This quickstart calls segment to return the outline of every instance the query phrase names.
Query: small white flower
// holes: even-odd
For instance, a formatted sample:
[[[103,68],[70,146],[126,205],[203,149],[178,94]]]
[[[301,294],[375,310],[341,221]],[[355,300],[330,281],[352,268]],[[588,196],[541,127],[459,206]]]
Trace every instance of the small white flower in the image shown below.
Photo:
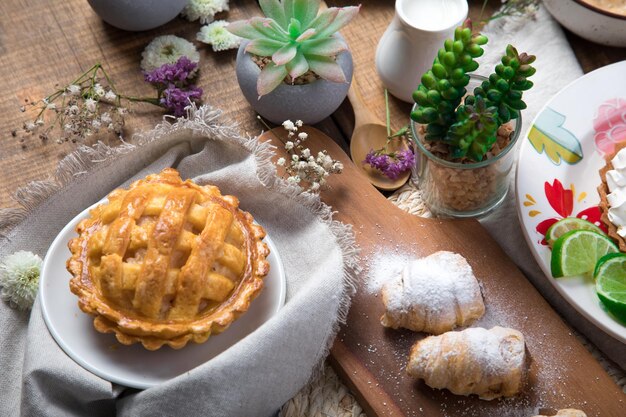
[[[85,104],[84,102],[86,108],[89,112],[94,113],[96,110],[97,101],[91,98],[89,98],[85,100]]]
[[[24,128],[27,132],[31,132],[35,130],[36,128],[36,124],[31,121],[29,121],[24,124]]]
[[[220,51],[238,48],[242,40],[243,39],[231,33],[224,27],[228,25],[228,21],[220,20],[212,23],[201,28],[200,32],[197,32],[196,39],[212,46],[213,51]]]
[[[308,138],[308,134],[304,132],[302,132],[298,134],[298,138],[303,141],[307,139]]]
[[[228,0],[190,0],[181,13],[182,16],[187,18],[187,20],[192,21],[200,20],[200,23],[205,24],[212,22],[216,13],[229,10]]]
[[[311,155],[310,149],[306,148],[302,150],[301,154],[303,157],[308,159]]]
[[[282,157],[277,160],[277,165],[281,166],[285,166],[286,162],[285,158]]]
[[[40,118],[36,120],[35,123],[37,126],[41,126],[44,125],[44,120]]]
[[[342,163],[338,161],[336,161],[333,165],[332,170],[335,172],[340,172],[342,171],[344,167]]]
[[[182,38],[172,35],[158,36],[149,43],[142,53],[141,69],[145,71],[151,71],[165,64],[173,64],[177,62],[180,57],[185,56],[192,62],[198,63],[200,59],[199,53],[194,45],[190,42]]]
[[[301,179],[299,176],[291,176],[286,180],[289,181],[291,183],[297,184],[300,183]]]
[[[97,131],[101,126],[101,122],[99,120],[95,119],[93,120],[92,121],[92,127]]]
[[[284,128],[286,130],[291,132],[292,131],[297,130],[293,122],[289,120],[285,120],[282,125]]]
[[[315,162],[315,158],[312,156],[308,156],[308,161]]]
[[[0,285],[2,289],[0,296],[12,306],[22,310],[30,309],[35,299],[37,293],[41,266],[42,261],[40,257],[30,252],[24,251],[19,251],[6,257],[0,265]]]
[[[320,184],[317,182],[313,182],[310,187],[310,191],[312,191],[314,192],[319,190],[320,188]]]
[[[303,124],[302,120],[297,120],[295,123],[296,126],[298,127],[302,127],[303,125]]]
[[[77,85],[73,84],[67,87],[67,91],[70,95],[75,96],[76,96],[80,95],[81,91],[81,87]]]
[[[77,105],[73,105],[69,107],[69,113],[72,115],[77,115],[80,111],[79,107]]]
[[[68,123],[64,125],[64,130],[67,134],[68,133],[72,131],[72,125]]]
[[[299,157],[296,155],[292,155],[291,159],[292,159],[293,162],[297,162],[299,161]]]
[[[112,122],[112,119],[109,113],[107,112],[104,113],[103,112],[100,118],[102,123],[104,124],[108,124]]]
[[[302,170],[306,169],[308,165],[307,162],[303,161],[298,162],[296,169]]]
[[[50,103],[46,104],[46,109],[51,110],[55,110],[56,108],[56,104],[54,103]]]
[[[294,143],[290,141],[287,141],[285,144],[285,149],[288,151],[293,149],[294,147]]]
[[[104,98],[108,101],[112,102],[112,101],[116,100],[117,96],[112,90],[108,90],[104,96]]]
[[[123,107],[118,107],[117,110],[118,114],[124,116],[122,115],[126,115],[128,113],[128,109]]]
[[[98,83],[97,82],[94,86],[94,91],[97,96],[102,97],[105,95],[105,91],[103,87]]]

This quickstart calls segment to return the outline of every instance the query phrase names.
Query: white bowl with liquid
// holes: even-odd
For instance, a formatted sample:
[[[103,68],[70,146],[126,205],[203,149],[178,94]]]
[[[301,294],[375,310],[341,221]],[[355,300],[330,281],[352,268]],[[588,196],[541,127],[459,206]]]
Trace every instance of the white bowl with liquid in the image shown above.
[[[455,28],[461,25],[468,16],[468,5],[466,0],[396,0],[395,7],[395,16],[379,42],[376,53],[376,65],[377,71],[384,85],[391,94],[404,101],[413,103],[412,94],[419,84],[421,77],[431,66],[439,48],[443,47],[444,39],[453,38]]]

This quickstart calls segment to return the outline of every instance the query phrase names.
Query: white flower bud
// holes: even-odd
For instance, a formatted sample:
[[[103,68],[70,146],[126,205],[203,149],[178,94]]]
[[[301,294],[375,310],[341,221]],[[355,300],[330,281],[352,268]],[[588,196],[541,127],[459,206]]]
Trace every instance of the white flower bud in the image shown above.
[[[284,129],[291,131],[295,130],[295,128],[294,123],[289,120],[285,120],[287,121],[284,121],[282,125],[283,125]]]
[[[71,95],[76,96],[80,95],[81,91],[81,87],[77,85],[73,84],[67,87],[67,92]]]

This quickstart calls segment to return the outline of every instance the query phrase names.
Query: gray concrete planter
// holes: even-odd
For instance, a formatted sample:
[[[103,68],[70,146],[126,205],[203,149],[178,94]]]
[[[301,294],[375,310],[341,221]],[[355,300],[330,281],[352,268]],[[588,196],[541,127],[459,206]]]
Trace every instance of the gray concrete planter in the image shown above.
[[[152,29],[162,25],[173,20],[182,10],[189,0],[87,0],[94,11],[107,23],[120,29],[131,31],[140,31]]]
[[[320,79],[310,84],[300,85],[290,85],[283,83],[270,93],[258,99],[257,80],[261,70],[252,60],[249,54],[244,51],[248,41],[244,41],[238,51],[236,66],[236,72],[239,85],[246,99],[254,109],[258,113],[264,118],[276,124],[280,124],[286,120],[301,120],[306,124],[315,124],[329,116],[341,105],[347,94],[353,74],[353,64],[351,52],[347,51],[338,55],[337,62],[341,67],[348,82],[344,83],[336,83]]]

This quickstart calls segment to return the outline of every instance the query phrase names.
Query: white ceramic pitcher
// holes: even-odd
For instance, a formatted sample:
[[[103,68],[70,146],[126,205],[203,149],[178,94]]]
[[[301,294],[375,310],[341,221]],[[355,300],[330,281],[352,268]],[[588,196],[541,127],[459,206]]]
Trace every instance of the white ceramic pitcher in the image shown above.
[[[467,0],[396,0],[395,7],[395,16],[379,42],[376,53],[376,67],[379,75],[385,87],[396,97],[406,102],[413,103],[412,94],[419,84],[421,76],[431,67],[438,50],[442,47],[445,39],[453,37],[454,29],[463,23],[468,13],[468,7]]]

